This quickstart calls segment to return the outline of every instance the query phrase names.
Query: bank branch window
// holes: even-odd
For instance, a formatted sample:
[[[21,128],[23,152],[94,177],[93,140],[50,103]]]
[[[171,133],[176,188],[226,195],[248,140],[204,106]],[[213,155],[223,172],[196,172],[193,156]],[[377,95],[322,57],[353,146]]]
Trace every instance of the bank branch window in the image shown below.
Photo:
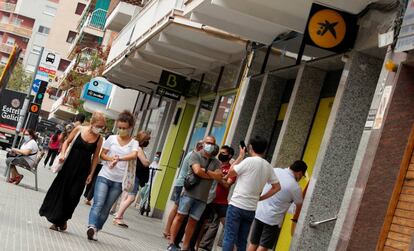
[[[214,118],[213,125],[212,129],[210,134],[214,136],[215,136],[217,144],[222,145],[227,126],[228,121],[230,118],[231,111],[235,98],[235,94],[225,96],[221,96],[217,111]]]
[[[208,125],[209,120],[212,113],[213,108],[214,104],[214,100],[209,100],[207,101],[201,101],[200,107],[191,137],[187,152],[191,151],[194,147],[197,142],[198,141],[203,139],[206,133]]]

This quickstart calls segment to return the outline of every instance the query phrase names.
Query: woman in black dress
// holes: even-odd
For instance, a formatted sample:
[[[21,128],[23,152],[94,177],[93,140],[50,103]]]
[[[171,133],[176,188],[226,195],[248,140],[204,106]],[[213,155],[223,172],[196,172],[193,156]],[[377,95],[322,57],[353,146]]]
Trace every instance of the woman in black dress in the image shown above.
[[[102,140],[100,133],[105,126],[105,119],[102,113],[93,113],[89,126],[79,126],[74,129],[64,143],[58,160],[65,163],[53,182],[47,193],[39,212],[40,216],[45,216],[52,225],[50,229],[58,231],[65,231],[67,228],[67,220],[71,219],[73,213],[80,200],[85,185],[91,182],[95,169],[99,159],[99,154],[102,144]],[[74,143],[66,161],[64,158],[67,147],[74,139]],[[80,132],[77,138],[74,137]]]

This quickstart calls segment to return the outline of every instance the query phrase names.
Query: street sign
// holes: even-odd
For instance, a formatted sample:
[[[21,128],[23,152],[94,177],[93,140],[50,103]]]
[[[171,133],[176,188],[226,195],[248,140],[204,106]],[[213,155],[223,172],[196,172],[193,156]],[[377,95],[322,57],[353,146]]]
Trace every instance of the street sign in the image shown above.
[[[45,48],[41,57],[40,64],[39,62],[39,67],[55,71],[57,71],[61,59],[60,55],[52,51]]]
[[[33,92],[37,93],[39,89],[40,83],[41,85],[41,80],[37,79],[36,78],[33,82],[32,87]]]
[[[186,77],[178,74],[163,70],[158,84],[164,88],[174,91],[176,93],[180,93],[178,94],[183,95],[186,89],[190,87],[190,81],[187,80]]]
[[[181,94],[173,90],[170,90],[166,88],[158,86],[156,92],[156,94],[161,95],[159,96],[165,97],[176,100],[180,100]]]
[[[52,51],[45,48],[42,53],[39,65],[35,79],[39,79],[40,80],[50,82],[55,78],[61,58],[60,55]]]
[[[314,3],[312,6],[308,19],[304,35],[304,42],[309,45],[338,53],[345,52],[354,46],[354,45],[358,30],[357,20],[357,16],[351,14]]]
[[[109,81],[102,77],[96,77],[92,79],[91,80],[91,81],[85,85],[83,93],[83,99],[92,101],[105,105],[107,105],[108,102],[112,91],[112,85]]]

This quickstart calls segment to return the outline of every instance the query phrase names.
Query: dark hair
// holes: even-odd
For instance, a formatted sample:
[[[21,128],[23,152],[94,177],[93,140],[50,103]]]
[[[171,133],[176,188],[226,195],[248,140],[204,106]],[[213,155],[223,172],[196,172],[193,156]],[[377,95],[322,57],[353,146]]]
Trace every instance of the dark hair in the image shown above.
[[[234,156],[234,149],[231,147],[227,145],[225,145],[220,148],[223,149],[227,151],[229,155]]]
[[[52,140],[55,141],[57,140],[59,135],[61,132],[62,131],[58,130],[52,135]]]
[[[260,136],[257,135],[252,138],[251,138],[249,143],[250,143],[251,146],[253,151],[258,154],[264,154],[267,148],[267,145],[268,143],[266,139]]]
[[[133,114],[130,111],[126,110],[119,114],[119,115],[117,119],[117,121],[123,122],[127,122],[131,128],[133,125],[134,127],[135,121]]]
[[[36,135],[34,130],[32,129],[27,129],[26,131],[28,132],[32,139],[37,140],[37,135]]]
[[[294,162],[290,167],[291,170],[295,172],[302,172],[304,174],[306,173],[307,167],[306,163],[304,161],[298,160]]]
[[[79,121],[79,123],[80,121],[82,125],[83,124],[85,120],[86,116],[84,114],[80,113],[76,115],[74,121],[75,122]]]

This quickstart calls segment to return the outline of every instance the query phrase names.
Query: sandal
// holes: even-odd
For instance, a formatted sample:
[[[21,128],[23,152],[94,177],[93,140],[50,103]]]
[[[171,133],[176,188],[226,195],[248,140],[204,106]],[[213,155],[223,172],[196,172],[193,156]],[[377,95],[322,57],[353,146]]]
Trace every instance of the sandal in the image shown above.
[[[166,239],[170,239],[170,234],[168,234],[164,232],[162,233],[164,238]]]
[[[12,178],[8,178],[6,182],[9,183],[14,183],[16,181],[16,177]]]
[[[120,226],[121,227],[128,228],[128,225],[123,222],[123,218],[114,218],[113,220],[113,224],[116,225]]]
[[[59,229],[57,225],[53,224],[48,228],[55,231],[59,231]]]
[[[15,177],[14,184],[17,185],[20,183],[24,176],[25,175],[19,175]]]
[[[67,223],[66,221],[63,225],[59,226],[59,231],[66,231],[67,229]]]

